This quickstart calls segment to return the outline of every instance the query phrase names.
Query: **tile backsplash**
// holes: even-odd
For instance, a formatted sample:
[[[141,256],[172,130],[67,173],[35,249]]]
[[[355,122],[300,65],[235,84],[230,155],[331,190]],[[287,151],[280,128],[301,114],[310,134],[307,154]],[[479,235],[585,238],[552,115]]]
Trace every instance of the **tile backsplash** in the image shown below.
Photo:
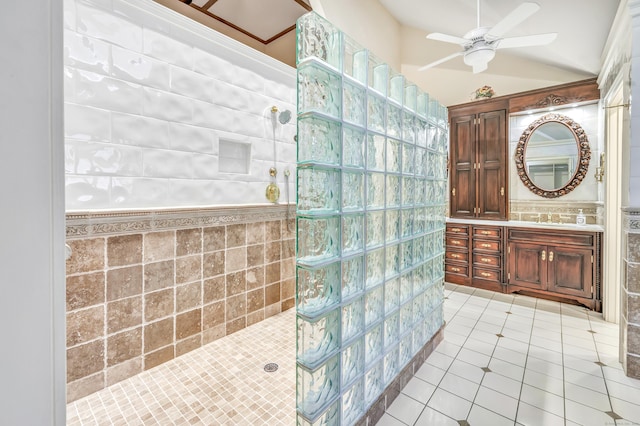
[[[287,218],[287,207],[220,208],[170,211],[69,214],[67,218],[67,242],[73,252],[67,263],[67,398],[72,401],[155,366],[294,306],[295,296],[295,220]]]
[[[143,0],[133,3],[120,0],[100,1],[64,0],[64,10],[66,210],[111,209],[132,209],[265,203],[265,187],[270,180],[269,168],[276,163],[279,185],[289,184],[293,194],[293,182],[284,180],[284,169],[295,169],[295,123],[277,124],[273,131],[270,106],[295,111],[295,70],[267,56],[188,19],[150,0]],[[248,145],[248,166],[246,170],[219,171],[219,139]],[[276,148],[274,160],[274,132]]]

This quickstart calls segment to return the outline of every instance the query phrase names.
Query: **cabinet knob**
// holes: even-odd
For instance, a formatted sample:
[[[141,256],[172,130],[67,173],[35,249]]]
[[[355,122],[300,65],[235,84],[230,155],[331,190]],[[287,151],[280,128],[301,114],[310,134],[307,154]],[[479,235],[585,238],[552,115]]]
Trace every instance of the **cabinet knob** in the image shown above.
[[[481,258],[481,262],[486,263],[490,263],[491,261],[491,259],[487,258]]]
[[[451,232],[460,232],[461,230],[461,228],[450,228]]]
[[[488,243],[485,243],[481,244],[481,247],[486,248],[490,248],[491,246],[492,245]]]
[[[458,254],[452,253],[450,256],[453,258],[458,259],[462,257]]]
[[[451,267],[451,270],[455,272],[460,272],[460,268],[455,267]]]
[[[500,194],[503,198],[505,194],[505,192],[504,187],[501,187],[500,192]]]
[[[490,277],[491,275],[490,273],[486,272],[481,272],[480,275],[484,277]]]
[[[549,253],[549,262],[553,262],[554,254],[553,250],[552,252],[551,250]]]
[[[454,187],[452,190],[452,196],[456,197],[455,196],[456,194],[456,190]]]
[[[481,231],[481,234],[486,235],[488,235],[492,232],[488,231],[484,230],[485,231]]]
[[[451,240],[451,243],[455,245],[460,245],[461,243],[461,241],[457,240]]]
[[[545,261],[546,259],[546,250],[543,250],[541,254],[541,260]]]

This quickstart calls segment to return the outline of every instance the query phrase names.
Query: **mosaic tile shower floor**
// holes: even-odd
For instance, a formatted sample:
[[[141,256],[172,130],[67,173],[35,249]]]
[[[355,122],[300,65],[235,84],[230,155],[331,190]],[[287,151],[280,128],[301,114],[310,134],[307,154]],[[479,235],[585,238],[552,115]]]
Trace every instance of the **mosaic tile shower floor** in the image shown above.
[[[290,425],[295,424],[295,309],[290,309],[266,320],[206,345],[175,359],[67,405],[67,425]],[[269,373],[264,371],[264,366],[269,363],[277,363],[279,367],[277,371]]]
[[[559,425],[619,426],[640,424],[640,381],[625,377],[617,358],[618,325],[603,322],[601,315],[575,306],[521,296],[506,295],[446,284],[445,317],[447,321],[445,339],[408,384],[377,426],[469,425],[473,426],[524,425],[540,426]],[[289,425],[295,425],[295,309],[282,313],[68,405],[68,425]],[[274,373],[266,373],[263,369],[268,362],[277,362],[280,368]]]

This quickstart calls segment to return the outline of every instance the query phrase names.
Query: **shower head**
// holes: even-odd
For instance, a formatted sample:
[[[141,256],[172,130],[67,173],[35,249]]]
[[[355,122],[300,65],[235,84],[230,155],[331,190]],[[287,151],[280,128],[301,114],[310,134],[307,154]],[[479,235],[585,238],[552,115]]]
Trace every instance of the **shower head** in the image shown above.
[[[285,110],[279,113],[278,120],[283,125],[288,123],[291,119],[291,111],[289,110]]]

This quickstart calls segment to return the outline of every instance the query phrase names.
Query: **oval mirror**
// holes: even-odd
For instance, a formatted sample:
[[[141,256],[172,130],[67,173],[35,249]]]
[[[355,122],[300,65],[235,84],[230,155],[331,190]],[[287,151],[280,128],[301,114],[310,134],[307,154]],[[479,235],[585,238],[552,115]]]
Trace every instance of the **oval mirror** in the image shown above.
[[[548,198],[555,198],[569,193],[579,185],[586,175],[590,158],[590,151],[589,144],[586,134],[580,125],[568,117],[558,114],[547,114],[529,125],[520,137],[515,154],[515,158],[518,175],[527,188],[538,195]]]

